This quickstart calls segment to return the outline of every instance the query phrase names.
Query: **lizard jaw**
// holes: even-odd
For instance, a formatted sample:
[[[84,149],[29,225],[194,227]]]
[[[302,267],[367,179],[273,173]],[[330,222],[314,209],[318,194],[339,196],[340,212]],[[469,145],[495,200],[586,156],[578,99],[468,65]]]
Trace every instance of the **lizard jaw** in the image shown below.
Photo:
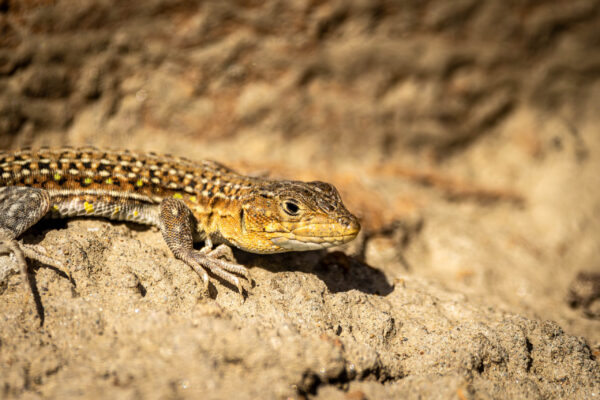
[[[288,237],[282,236],[270,239],[272,242],[284,251],[300,251],[319,250],[343,244],[355,238],[357,234],[352,234],[335,237]]]

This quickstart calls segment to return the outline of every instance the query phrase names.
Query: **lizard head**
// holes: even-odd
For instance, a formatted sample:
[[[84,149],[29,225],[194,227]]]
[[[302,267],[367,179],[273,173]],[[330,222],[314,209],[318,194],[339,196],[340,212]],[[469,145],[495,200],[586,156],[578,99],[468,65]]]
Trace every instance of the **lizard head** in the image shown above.
[[[354,239],[360,231],[360,225],[357,218],[346,209],[337,190],[332,185],[322,182],[272,181],[258,189],[251,191],[242,202],[240,210],[240,235],[231,241],[240,248],[256,253],[275,253],[292,251],[317,250],[342,244]]]

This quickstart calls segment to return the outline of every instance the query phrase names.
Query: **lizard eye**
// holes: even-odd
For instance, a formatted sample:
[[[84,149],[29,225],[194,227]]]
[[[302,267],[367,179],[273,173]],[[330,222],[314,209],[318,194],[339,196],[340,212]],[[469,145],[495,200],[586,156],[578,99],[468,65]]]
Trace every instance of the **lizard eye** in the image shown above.
[[[283,208],[286,213],[293,216],[298,214],[300,210],[300,207],[296,203],[289,200],[283,202]]]

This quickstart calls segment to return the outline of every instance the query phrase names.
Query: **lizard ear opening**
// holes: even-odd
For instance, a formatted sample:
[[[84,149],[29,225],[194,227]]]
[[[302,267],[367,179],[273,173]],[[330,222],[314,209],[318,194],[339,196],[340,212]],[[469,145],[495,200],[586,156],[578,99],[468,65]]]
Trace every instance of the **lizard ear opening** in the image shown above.
[[[246,233],[245,216],[245,212],[243,207],[240,207],[239,218],[241,226],[241,229],[244,234]]]

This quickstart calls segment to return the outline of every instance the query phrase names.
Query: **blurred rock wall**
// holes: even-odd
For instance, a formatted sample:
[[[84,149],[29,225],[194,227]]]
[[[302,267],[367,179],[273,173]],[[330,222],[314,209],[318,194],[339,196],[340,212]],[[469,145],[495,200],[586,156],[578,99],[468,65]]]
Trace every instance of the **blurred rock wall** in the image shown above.
[[[62,1],[42,0],[1,0],[0,5],[0,147],[34,144],[76,144],[119,143],[121,135],[144,131],[161,132],[214,141],[251,131],[292,142],[300,137],[316,137],[325,154],[333,148],[356,158],[371,153],[377,158],[425,147],[440,156],[487,134],[518,109],[526,108],[542,115],[557,116],[574,128],[600,110],[600,2],[595,0],[555,1],[430,1],[318,0],[226,1],[156,0],[133,2],[102,0]]]

